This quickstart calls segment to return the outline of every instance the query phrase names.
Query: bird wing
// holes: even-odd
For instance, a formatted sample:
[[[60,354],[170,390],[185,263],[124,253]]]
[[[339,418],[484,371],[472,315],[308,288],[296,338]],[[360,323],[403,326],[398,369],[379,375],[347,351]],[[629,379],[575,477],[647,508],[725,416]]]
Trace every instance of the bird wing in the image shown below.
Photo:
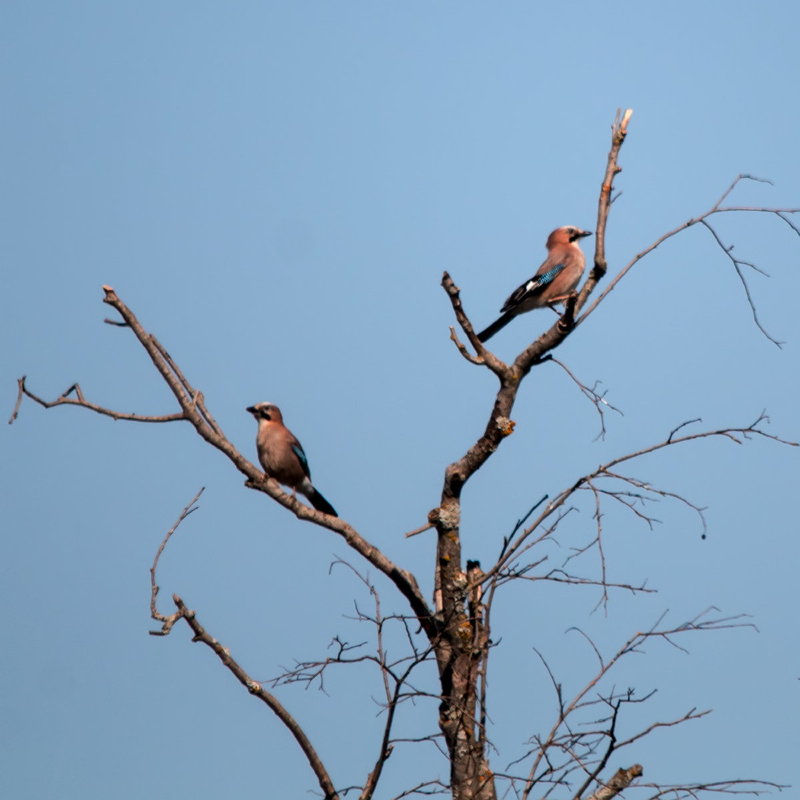
[[[310,479],[310,471],[307,458],[300,443],[295,439],[291,446],[292,450],[299,460],[304,473]]]
[[[547,287],[566,266],[564,263],[557,263],[543,272],[539,272],[529,280],[517,288],[507,299],[500,312],[505,312],[509,311],[523,303],[527,299],[537,294]]]

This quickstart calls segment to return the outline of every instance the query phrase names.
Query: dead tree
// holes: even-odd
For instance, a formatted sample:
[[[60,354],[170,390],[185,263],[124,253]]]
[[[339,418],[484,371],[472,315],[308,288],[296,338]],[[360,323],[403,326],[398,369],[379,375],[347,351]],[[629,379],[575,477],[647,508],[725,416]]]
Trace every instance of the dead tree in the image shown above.
[[[644,782],[644,767],[636,763],[613,771],[611,757],[655,730],[700,718],[708,712],[692,709],[671,719],[653,722],[631,736],[620,736],[618,723],[627,708],[650,697],[610,688],[606,678],[619,662],[655,639],[677,644],[684,634],[743,625],[741,617],[715,617],[710,611],[676,624],[660,618],[649,630],[633,634],[608,655],[594,647],[598,665],[584,687],[569,697],[551,672],[556,702],[556,716],[531,737],[531,746],[517,761],[501,768],[494,766],[487,722],[488,667],[493,647],[492,602],[508,583],[530,580],[596,585],[603,604],[614,587],[645,592],[644,586],[615,584],[607,578],[603,539],[603,507],[616,503],[647,524],[652,524],[647,502],[664,497],[689,506],[702,519],[702,510],[679,495],[646,483],[630,471],[639,457],[714,436],[738,443],[759,437],[787,445],[797,445],[763,430],[764,414],[748,425],[696,431],[696,420],[681,424],[652,446],[608,461],[532,507],[505,539],[495,562],[485,566],[462,558],[461,496],[469,481],[514,430],[512,413],[520,386],[530,371],[550,361],[562,367],[602,415],[611,407],[597,389],[584,384],[552,353],[570,336],[577,334],[599,304],[638,263],[666,240],[696,225],[706,229],[740,277],[756,324],[768,339],[749,292],[745,270],[756,266],[736,258],[712,225],[717,214],[769,213],[800,235],[790,216],[799,209],[728,205],[732,190],[753,176],[739,175],[711,208],[664,234],[618,269],[601,293],[597,291],[607,272],[605,244],[620,151],[627,135],[631,111],[616,117],[599,196],[593,266],[585,283],[565,300],[563,314],[509,364],[502,361],[478,339],[453,279],[446,272],[441,280],[466,343],[450,328],[455,347],[468,363],[491,371],[499,382],[482,435],[445,472],[439,505],[429,512],[427,523],[409,535],[436,529],[434,604],[430,604],[412,573],[395,563],[346,521],[314,510],[287,492],[242,454],[225,435],[206,404],[203,393],[191,384],[177,363],[110,286],[104,286],[104,300],[120,317],[107,323],[130,329],[177,400],[179,411],[156,416],[119,412],[87,400],[76,383],[51,402],[38,397],[21,377],[12,422],[25,396],[46,408],[73,404],[116,419],[153,423],[187,421],[208,444],[222,452],[244,477],[246,487],[264,493],[296,516],[342,538],[355,562],[337,562],[355,573],[373,599],[370,610],[358,608],[358,619],[373,627],[372,647],[334,640],[332,654],[323,659],[298,662],[270,683],[256,680],[210,632],[179,595],[173,595],[175,610],[168,614],[157,608],[159,557],[180,523],[194,510],[199,494],[188,504],[158,550],[151,571],[151,615],[161,624],[155,635],[168,635],[181,620],[191,629],[193,640],[209,647],[232,675],[285,725],[303,751],[326,800],[334,800],[356,790],[361,800],[375,797],[384,766],[401,739],[393,732],[398,711],[408,699],[427,697],[438,702],[438,719],[418,741],[434,742],[449,761],[449,777],[415,777],[396,797],[442,793],[459,800],[493,800],[502,795],[525,799],[569,795],[575,800],[609,800],[625,790],[647,797],[695,798],[704,793],[757,793],[773,784],[736,778],[700,784],[655,785]],[[278,697],[277,690],[289,683],[323,681],[329,668],[355,663],[369,663],[377,669],[383,685],[383,733],[362,779],[353,786],[337,786],[312,741]],[[597,575],[586,578],[566,564],[553,570],[539,557],[540,545],[556,537],[561,523],[581,497],[587,497],[594,512],[592,540],[580,551],[596,553]],[[361,569],[370,564],[392,584],[404,610],[384,615],[378,589]],[[417,679],[420,666],[435,663],[437,686],[422,686]],[[390,655],[384,637],[397,634],[406,646],[401,655]]]

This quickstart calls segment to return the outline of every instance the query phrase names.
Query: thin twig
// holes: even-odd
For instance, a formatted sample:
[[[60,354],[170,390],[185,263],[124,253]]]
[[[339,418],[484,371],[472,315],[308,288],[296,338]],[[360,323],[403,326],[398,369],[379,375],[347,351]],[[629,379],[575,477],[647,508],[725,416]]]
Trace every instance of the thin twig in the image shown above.
[[[85,408],[101,415],[110,417],[117,420],[153,423],[163,423],[184,420],[188,418],[182,413],[178,413],[166,415],[145,415],[121,412],[101,406],[86,400],[78,383],[73,384],[53,401],[46,401],[28,389],[25,382],[27,376],[22,376],[18,381],[18,395],[14,410],[7,424],[12,424],[17,418],[23,397],[25,396],[47,409],[62,405],[71,405]],[[75,398],[71,396],[74,392]]]
[[[704,224],[713,232],[707,222],[708,218],[718,214],[739,212],[772,214],[776,216],[789,225],[796,234],[800,237],[800,228],[792,223],[787,215],[800,213],[800,208],[787,208],[744,206],[725,206],[721,205],[740,182],[747,180],[770,183],[770,181],[745,174],[739,174],[711,208],[681,224],[662,235],[633,257],[615,276],[608,285],[579,317],[576,321],[577,327],[590,315],[636,264],[669,239],[697,224]],[[780,342],[769,336],[757,318],[755,306],[747,284],[738,265],[746,263],[733,261],[744,287],[756,324],[770,341],[780,346]],[[718,244],[728,257],[732,258],[730,248],[725,246],[715,234]],[[758,269],[755,265],[746,264],[754,269]],[[581,293],[583,297],[586,285]]]
[[[185,519],[198,508],[196,504],[206,487],[202,487],[184,508],[176,521],[165,535],[157,551],[150,569],[151,589],[150,609],[152,618],[163,623],[161,629],[157,631],[149,631],[150,634],[159,636],[168,635],[175,623],[182,616],[179,612],[166,616],[157,611],[157,597],[159,590],[156,578],[156,574],[159,561],[170,538]]]

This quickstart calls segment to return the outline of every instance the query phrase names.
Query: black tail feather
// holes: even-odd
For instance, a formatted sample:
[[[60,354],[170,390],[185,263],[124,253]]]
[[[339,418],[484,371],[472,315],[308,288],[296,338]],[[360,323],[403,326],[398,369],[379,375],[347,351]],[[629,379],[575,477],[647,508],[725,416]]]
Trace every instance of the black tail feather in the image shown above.
[[[516,315],[516,313],[511,312],[507,312],[500,316],[497,320],[482,331],[477,336],[482,343],[486,341],[498,332],[510,322]]]
[[[313,488],[305,495],[314,507],[316,509],[331,516],[337,517],[338,515],[336,511],[320,492]]]

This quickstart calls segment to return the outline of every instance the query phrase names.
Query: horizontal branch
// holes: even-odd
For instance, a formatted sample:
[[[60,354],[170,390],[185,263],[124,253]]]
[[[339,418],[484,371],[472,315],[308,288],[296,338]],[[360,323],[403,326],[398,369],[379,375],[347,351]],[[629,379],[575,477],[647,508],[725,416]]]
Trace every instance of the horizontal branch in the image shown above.
[[[770,790],[780,791],[790,788],[790,786],[757,779],[737,779],[700,783],[670,784],[640,783],[639,788],[651,790],[653,793],[649,795],[649,800],[658,800],[662,798],[669,800],[696,800],[701,792],[721,794],[759,796]]]
[[[61,405],[71,405],[85,408],[99,414],[119,420],[155,423],[173,422],[187,419],[183,413],[178,413],[163,415],[144,415],[121,412],[92,403],[86,400],[78,383],[73,384],[53,401],[46,401],[28,389],[26,385],[26,376],[22,376],[18,381],[18,395],[16,403],[8,424],[12,424],[17,418],[23,397],[26,396],[38,404],[48,409]],[[75,398],[71,396],[74,392]]]

